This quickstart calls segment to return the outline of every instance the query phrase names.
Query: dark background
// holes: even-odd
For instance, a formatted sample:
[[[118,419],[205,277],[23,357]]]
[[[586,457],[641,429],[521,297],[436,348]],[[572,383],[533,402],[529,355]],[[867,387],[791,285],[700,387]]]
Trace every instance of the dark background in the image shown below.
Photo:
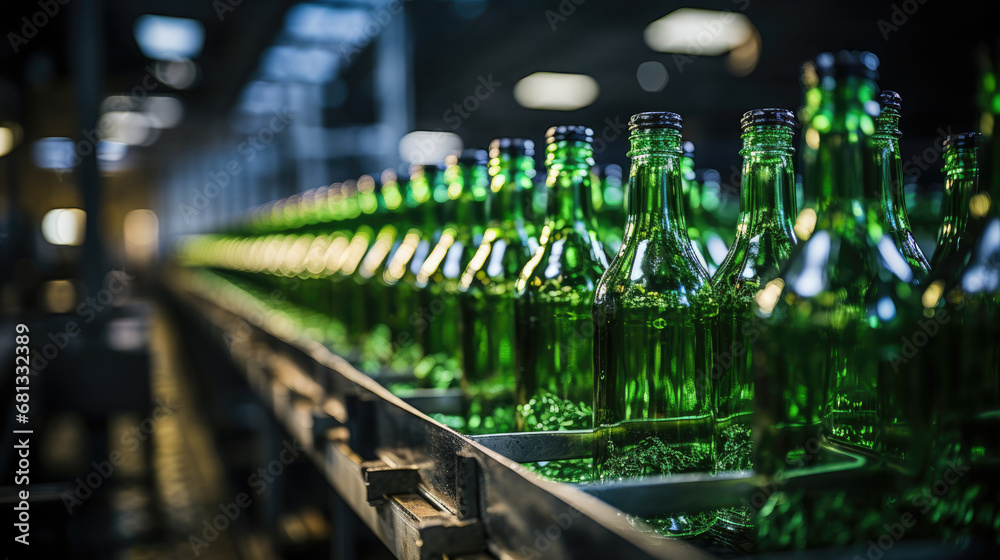
[[[727,72],[723,57],[699,56],[679,71],[673,55],[654,52],[643,43],[642,30],[651,22],[684,5],[679,2],[478,0],[416,0],[405,3],[412,81],[403,72],[393,78],[410,99],[409,123],[395,123],[394,135],[409,129],[452,130],[444,112],[474,92],[480,76],[502,83],[456,130],[467,146],[484,147],[494,136],[517,135],[541,140],[547,126],[560,123],[588,124],[600,134],[609,121],[626,122],[630,114],[644,110],[671,110],[685,117],[685,137],[697,143],[697,166],[728,170],[739,162],[738,121],[744,110],[764,106],[796,108],[802,103],[798,75],[802,62],[824,50],[867,49],[881,57],[881,87],[899,90],[904,101],[903,148],[905,159],[933,146],[942,125],[956,131],[976,128],[977,48],[995,40],[996,21],[988,2],[900,1],[892,2],[853,0],[821,2],[747,0],[695,2],[697,8],[744,11],[760,32],[762,51],[758,66],[745,78]],[[282,32],[285,12],[296,3],[285,0],[246,1],[219,13],[219,2],[188,0],[102,0],[100,33],[105,95],[126,92],[141,83],[149,63],[137,47],[132,30],[136,17],[149,13],[199,19],[206,27],[205,47],[196,59],[201,77],[194,89],[176,92],[163,85],[155,93],[176,94],[186,106],[183,125],[164,132],[153,146],[132,149],[122,171],[104,176],[105,199],[121,199],[135,207],[159,207],[162,215],[176,214],[176,204],[164,202],[164,192],[202,183],[210,170],[219,168],[254,125],[243,121],[237,108],[244,85],[256,76],[262,51],[288,39]],[[16,54],[7,39],[0,46],[0,120],[20,123],[25,135],[12,155],[8,181],[29,193],[18,202],[30,220],[37,220],[48,208],[74,204],[72,181],[52,182],[51,173],[34,170],[27,153],[33,139],[49,136],[79,137],[73,103],[74,83],[71,73],[73,0],[69,2]],[[393,166],[404,169],[401,160],[390,161],[391,147],[374,156],[358,156],[355,145],[379,141],[351,131],[378,118],[373,76],[380,66],[371,44],[331,81],[317,87],[311,102],[321,104],[310,124],[340,131],[322,147],[322,157],[306,166],[295,164],[305,140],[278,138],[273,165],[238,185],[247,195],[234,194],[214,219],[223,219],[255,203]],[[601,88],[596,103],[571,112],[529,110],[518,105],[511,94],[515,81],[535,71],[579,72],[594,76]],[[658,60],[669,70],[669,84],[659,93],[644,92],[635,78],[638,64]],[[5,1],[0,9],[3,33],[20,30],[21,18],[39,11],[38,1]],[[626,140],[624,133],[599,154],[599,161],[625,164]],[[940,162],[935,161],[920,183],[938,183]],[[167,231],[210,228],[213,219],[197,223]],[[567,14],[552,27],[546,12]],[[884,36],[878,21],[897,27]],[[317,2],[335,6],[352,6],[358,2]]]

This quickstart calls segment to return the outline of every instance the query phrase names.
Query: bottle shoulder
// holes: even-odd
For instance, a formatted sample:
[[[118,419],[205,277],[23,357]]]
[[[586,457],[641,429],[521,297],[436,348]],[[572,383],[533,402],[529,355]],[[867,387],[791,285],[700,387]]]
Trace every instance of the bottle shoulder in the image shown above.
[[[602,245],[597,239],[595,234],[583,228],[567,227],[547,233],[545,242],[541,244],[522,269],[517,282],[518,291],[544,294],[548,297],[557,297],[559,293],[569,294],[575,292],[591,294],[609,265]]]
[[[599,284],[594,307],[613,309],[623,308],[668,310],[694,307],[702,309],[711,314],[717,312],[718,304],[708,274],[697,260],[689,244],[679,240],[674,244],[653,238],[640,240],[624,244]]]
[[[889,236],[883,235],[876,242],[865,235],[845,235],[840,232],[820,228],[806,240],[799,243],[775,279],[765,284],[755,298],[758,312],[774,321],[788,321],[821,325],[837,329],[855,325],[874,327],[891,318],[900,304],[919,284],[921,277],[904,258]]]
[[[480,289],[507,289],[509,285],[517,280],[523,268],[532,255],[529,240],[516,229],[502,226],[488,228],[464,271],[460,281],[461,289],[473,291]]]
[[[782,228],[775,227],[762,230],[758,235],[738,234],[725,258],[713,277],[712,282],[720,302],[742,302],[749,296],[753,296],[760,287],[777,277],[785,263],[789,261],[797,241],[794,234]]]

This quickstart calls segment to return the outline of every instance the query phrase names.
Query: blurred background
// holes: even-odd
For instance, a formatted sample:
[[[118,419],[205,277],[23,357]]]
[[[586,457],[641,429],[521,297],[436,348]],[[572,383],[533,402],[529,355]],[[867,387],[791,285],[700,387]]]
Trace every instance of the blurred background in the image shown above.
[[[578,123],[594,128],[597,163],[626,166],[628,116],[646,110],[673,110],[684,117],[684,136],[696,146],[696,164],[703,182],[713,182],[722,203],[735,204],[739,179],[739,118],[746,109],[771,106],[796,109],[802,105],[801,64],[824,50],[867,49],[881,59],[879,84],[903,95],[902,150],[909,191],[940,196],[940,143],[945,133],[979,129],[977,55],[995,33],[995,20],[971,5],[930,0],[863,1],[723,0],[691,3],[588,0],[312,0],[4,0],[0,13],[0,283],[2,356],[12,352],[14,323],[31,324],[46,379],[32,386],[40,420],[36,460],[37,539],[57,550],[77,550],[85,557],[140,557],[133,543],[160,543],[156,550],[190,552],[185,532],[162,531],[218,474],[211,455],[247,452],[236,437],[218,447],[197,437],[197,413],[182,406],[175,415],[169,395],[184,395],[183,380],[161,374],[210,360],[158,325],[150,301],[159,264],[180,236],[234,225],[257,205],[309,189],[392,169],[405,176],[411,164],[434,162],[463,147],[483,147],[498,136],[522,136],[540,143],[547,126]],[[270,511],[286,540],[285,557],[326,534],[324,522],[307,507],[279,520],[276,507]],[[141,453],[161,415],[165,447],[122,462],[125,474],[96,489],[85,478],[134,440]],[[937,213],[912,211],[919,238],[933,245]],[[256,548],[213,546],[206,555],[254,556]],[[251,433],[266,421],[249,414],[229,420]],[[3,400],[13,402],[12,378],[4,371]],[[0,471],[9,485],[16,462],[9,456]],[[170,458],[201,456],[207,463],[169,464]],[[158,471],[177,468],[172,487]],[[10,504],[16,488],[5,486],[3,500]],[[105,497],[89,501],[85,485]],[[5,428],[4,449],[14,444]]]

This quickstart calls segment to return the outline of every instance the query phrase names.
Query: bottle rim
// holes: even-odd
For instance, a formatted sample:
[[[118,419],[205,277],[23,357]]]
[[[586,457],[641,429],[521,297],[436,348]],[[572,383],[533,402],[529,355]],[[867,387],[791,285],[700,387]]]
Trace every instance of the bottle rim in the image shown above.
[[[750,110],[744,113],[741,119],[741,129],[746,129],[753,126],[781,126],[790,129],[794,127],[795,121],[795,117],[793,112],[789,110],[781,108],[762,108]]]
[[[534,142],[530,139],[520,138],[501,137],[492,140],[489,146],[489,157],[497,157],[502,153],[508,153],[515,156],[534,156],[535,152]]]
[[[980,134],[976,132],[964,132],[950,135],[946,137],[943,143],[943,147],[945,151],[962,148],[972,148],[978,145]]]
[[[679,114],[671,112],[644,112],[633,115],[629,120],[628,129],[631,132],[638,130],[659,129],[671,129],[679,132],[682,131],[682,119]]]
[[[882,109],[891,108],[899,112],[901,111],[901,97],[897,92],[890,90],[883,90],[879,96],[879,103]]]
[[[457,160],[459,164],[470,165],[480,165],[485,166],[488,162],[488,158],[486,150],[471,148],[462,151]]]
[[[545,136],[547,144],[563,141],[579,141],[588,143],[592,143],[594,139],[594,133],[591,128],[581,125],[559,125],[557,126],[551,126],[546,132]]]

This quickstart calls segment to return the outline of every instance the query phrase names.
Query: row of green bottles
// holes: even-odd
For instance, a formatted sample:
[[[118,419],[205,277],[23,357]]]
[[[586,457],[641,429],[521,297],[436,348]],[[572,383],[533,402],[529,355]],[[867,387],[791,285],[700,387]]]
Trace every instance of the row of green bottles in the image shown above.
[[[574,126],[553,127],[546,135],[546,215],[533,233],[525,214],[535,169],[529,140],[494,141],[488,157],[473,151],[451,159],[446,167],[424,166],[403,186],[384,176],[379,189],[370,178],[326,190],[327,205],[315,215],[301,211],[321,199],[318,190],[268,209],[296,232],[211,241],[222,249],[200,263],[302,278],[346,325],[351,342],[384,321],[390,332],[411,336],[424,353],[452,360],[470,405],[465,428],[475,432],[596,428],[594,464],[547,472],[562,480],[586,480],[584,468],[603,481],[662,474],[755,470],[770,477],[824,463],[823,446],[833,445],[893,463],[902,474],[897,487],[876,489],[868,495],[839,487],[821,496],[776,492],[754,522],[750,509],[674,513],[645,521],[664,534],[687,537],[710,531],[740,537],[756,525],[760,546],[777,548],[848,542],[879,528],[887,507],[905,511],[905,501],[945,476],[951,461],[978,467],[952,494],[934,502],[934,520],[950,538],[970,527],[985,533],[997,527],[990,499],[998,494],[988,468],[997,460],[997,301],[1000,223],[996,217],[996,183],[980,190],[978,166],[974,134],[953,135],[946,144],[946,209],[932,268],[914,240],[905,205],[899,144],[900,95],[877,89],[877,61],[868,53],[823,54],[810,66],[816,77],[807,94],[801,150],[805,204],[797,213],[791,112],[765,108],[744,114],[739,219],[725,258],[708,260],[710,230],[691,226],[706,205],[681,136],[681,118],[674,113],[641,113],[630,120],[630,165],[621,247],[608,267],[601,241],[606,198],[596,196],[591,129]],[[241,264],[243,254],[260,257],[264,266]]]

